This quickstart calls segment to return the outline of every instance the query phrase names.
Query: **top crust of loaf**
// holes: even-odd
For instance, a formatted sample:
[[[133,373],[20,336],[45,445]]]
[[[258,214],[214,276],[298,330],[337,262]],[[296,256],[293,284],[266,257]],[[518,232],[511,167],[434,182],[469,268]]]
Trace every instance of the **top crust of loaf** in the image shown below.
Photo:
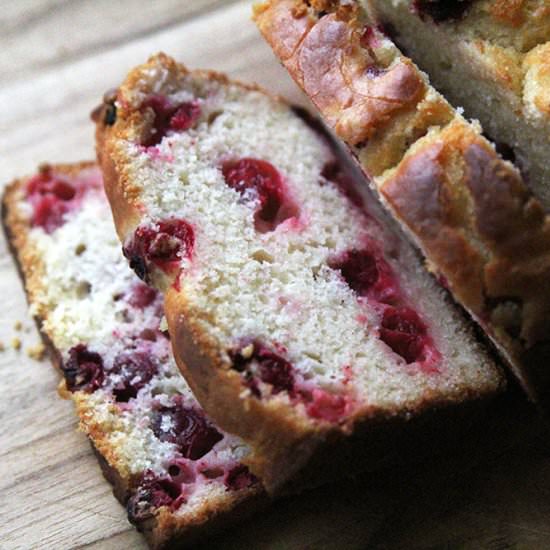
[[[432,22],[428,16],[423,18],[427,24],[449,27],[449,31],[459,36],[464,50],[469,52],[472,61],[479,65],[479,78],[495,81],[501,89],[514,95],[526,118],[539,124],[544,121],[550,122],[550,94],[548,84],[550,72],[550,5],[544,0],[474,0],[461,17],[455,20]],[[411,0],[399,0],[409,6],[412,4]],[[368,5],[368,0],[363,0],[363,4]]]
[[[549,327],[550,307],[550,220],[539,203],[528,191],[518,171],[509,163],[502,160],[476,126],[469,124],[429,85],[427,77],[399,52],[387,37],[371,26],[359,9],[323,14],[300,0],[270,0],[257,7],[255,17],[258,27],[295,80],[311,98],[337,134],[349,145],[385,202],[401,221],[427,257],[430,268],[443,277],[452,293],[476,318],[499,347],[532,397],[548,390],[547,363],[550,357]],[[420,92],[406,96],[390,77],[398,71],[408,75],[409,82],[418,81]],[[385,113],[371,107],[373,89],[381,90],[375,101],[392,102],[396,109]],[[321,51],[324,65],[331,71],[319,72],[318,66]],[[356,137],[370,136],[366,144]],[[509,329],[510,315],[516,328]],[[514,311],[519,303],[519,319]],[[326,90],[319,98],[318,89]]]
[[[202,405],[223,427],[240,435],[251,444],[255,452],[247,459],[251,469],[260,476],[268,490],[276,489],[284,480],[306,464],[320,445],[344,439],[359,427],[367,429],[378,421],[397,416],[404,420],[408,417],[436,407],[491,395],[501,387],[501,377],[478,347],[455,313],[450,313],[448,322],[452,323],[465,348],[473,352],[469,362],[461,359],[459,375],[442,389],[435,384],[424,392],[417,392],[408,404],[390,407],[359,406],[338,424],[313,420],[305,415],[303,407],[289,407],[288,397],[282,393],[263,401],[243,389],[242,377],[233,369],[219,343],[204,328],[204,317],[210,315],[192,302],[191,297],[179,290],[168,280],[153,280],[165,293],[165,309],[176,360]],[[149,122],[139,109],[142,102],[150,91],[168,93],[185,79],[194,79],[192,86],[200,86],[203,79],[213,84],[235,84],[214,73],[198,72],[191,73],[165,56],[160,55],[150,59],[148,63],[133,70],[118,91],[114,104],[117,110],[116,121],[112,125],[107,114],[113,103],[108,101],[97,114],[97,149],[119,235],[125,243],[140,223],[151,215],[145,204],[145,193],[133,179],[136,172],[123,147],[130,141],[133,148]],[[268,95],[260,105],[276,112],[283,109],[284,103],[270,100]],[[406,75],[395,79],[404,82],[402,89],[404,95],[417,94],[415,83],[406,83]],[[439,291],[430,285],[431,291],[445,304]],[[311,131],[300,122],[301,131],[309,136]],[[259,90],[254,87],[242,86],[242,91]],[[319,150],[325,151],[322,140],[318,140]],[[156,172],[145,172],[154,180]],[[425,274],[418,272],[418,278],[424,281]],[[178,185],[179,193],[185,194]],[[284,113],[291,113],[284,107]]]

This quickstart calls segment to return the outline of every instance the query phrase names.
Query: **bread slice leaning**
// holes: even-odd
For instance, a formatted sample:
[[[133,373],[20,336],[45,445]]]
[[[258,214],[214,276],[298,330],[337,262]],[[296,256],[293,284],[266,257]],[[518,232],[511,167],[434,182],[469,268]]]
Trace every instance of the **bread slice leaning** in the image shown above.
[[[328,140],[313,124],[282,101],[255,87],[236,83],[219,74],[188,70],[161,53],[130,72],[120,87],[96,113],[98,156],[120,239],[130,263],[138,275],[164,292],[166,313],[175,359],[205,410],[224,428],[250,443],[253,452],[244,459],[270,492],[278,489],[283,482],[323,455],[333,464],[353,442],[358,449],[382,455],[381,446],[367,444],[383,427],[401,428],[409,420],[451,405],[475,402],[498,391],[503,385],[502,375],[474,339],[461,315],[422,267],[412,250],[384,219],[371,197],[366,200],[356,193],[353,180],[342,169]]]
[[[171,355],[169,341],[160,325],[162,314],[162,295],[142,283],[128,267],[120,249],[98,167],[91,162],[71,165],[43,166],[37,175],[16,181],[8,187],[3,199],[3,220],[7,236],[24,281],[30,306],[55,365],[65,377],[59,388],[62,395],[73,400],[82,430],[87,434],[107,480],[113,484],[115,495],[127,509],[129,519],[146,537],[151,548],[187,547],[224,526],[257,509],[267,498],[260,484],[240,461],[249,451],[243,441],[224,432],[206,417],[178,370]]]
[[[550,8],[546,0],[532,0],[528,2],[503,2],[499,0],[477,0],[473,2],[454,3],[457,7],[449,9],[446,1],[425,2],[408,0],[364,0],[362,4],[368,4],[374,15],[392,34],[396,41],[419,66],[428,73],[434,84],[454,105],[464,107],[466,115],[479,119],[488,135],[498,144],[501,151],[515,161],[546,210],[550,212],[550,164],[547,159],[550,148]]]
[[[529,191],[517,169],[498,155],[492,144],[483,137],[478,123],[470,123],[429,85],[428,79],[392,42],[355,2],[270,0],[256,6],[255,19],[260,30],[288,71],[316,105],[327,123],[348,146],[386,207],[403,226],[426,257],[428,267],[472,315],[498,348],[531,397],[546,409],[550,403],[550,220],[539,202]]]

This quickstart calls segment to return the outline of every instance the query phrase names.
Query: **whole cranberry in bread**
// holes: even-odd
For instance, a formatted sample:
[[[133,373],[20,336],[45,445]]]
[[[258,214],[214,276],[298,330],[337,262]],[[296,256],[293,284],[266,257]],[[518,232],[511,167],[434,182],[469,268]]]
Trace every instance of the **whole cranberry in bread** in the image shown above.
[[[188,70],[163,54],[132,70],[112,100],[96,113],[98,155],[119,236],[128,259],[138,275],[164,292],[166,318],[177,363],[206,411],[224,428],[243,437],[253,448],[245,463],[273,491],[330,445],[361,439],[368,428],[389,417],[405,420],[436,407],[460,403],[494,394],[502,385],[501,375],[473,338],[460,313],[448,302],[443,291],[422,268],[413,251],[392,229],[369,196],[354,195],[354,178],[339,167],[336,153],[328,138],[288,105],[255,87],[236,83],[217,73]],[[194,105],[192,122],[181,127],[171,120],[183,105]],[[114,123],[107,115],[116,109]]]

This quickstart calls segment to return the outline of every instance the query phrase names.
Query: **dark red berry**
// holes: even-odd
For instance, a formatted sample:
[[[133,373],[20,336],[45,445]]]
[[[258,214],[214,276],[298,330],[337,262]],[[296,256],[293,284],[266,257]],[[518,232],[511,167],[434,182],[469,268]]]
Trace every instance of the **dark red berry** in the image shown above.
[[[360,296],[368,296],[382,303],[393,303],[398,300],[400,293],[398,283],[392,269],[379,252],[373,243],[360,250],[354,249],[347,251],[338,259],[328,262],[331,268],[340,270],[342,276],[349,286],[353,290]]]
[[[141,283],[137,283],[132,286],[130,294],[128,300],[129,304],[134,307],[139,309],[143,309],[153,303],[158,294],[158,292],[153,288],[147,285]]]
[[[423,18],[427,16],[437,23],[449,20],[454,20],[462,18],[467,10],[470,6],[472,0],[413,0],[413,9]]]
[[[239,464],[228,471],[224,479],[224,483],[227,489],[236,491],[244,489],[257,483],[257,479],[248,469],[245,465]]]
[[[76,188],[60,176],[53,173],[51,169],[46,169],[29,180],[26,187],[26,195],[33,208],[32,225],[41,227],[48,233],[50,233],[62,225],[65,214],[70,210],[70,201],[76,196]]]
[[[407,363],[422,361],[424,357],[424,346],[426,342],[426,338],[427,328],[415,311],[406,307],[395,308],[391,307],[386,309],[384,313],[380,330],[380,337],[393,351],[405,359]]]
[[[362,197],[353,179],[343,171],[341,164],[334,160],[326,163],[321,172],[321,176],[326,180],[330,181],[336,185],[341,192],[343,194],[356,206],[363,208],[364,202]]]
[[[154,412],[151,428],[159,440],[176,444],[183,457],[193,460],[199,459],[211,450],[217,442],[223,439],[223,435],[198,411],[189,407],[183,407],[180,402],[175,402],[173,406],[160,408]]]
[[[109,376],[115,380],[112,389],[113,394],[117,402],[128,402],[130,398],[135,398],[138,391],[148,383],[158,371],[158,367],[149,354],[135,351],[123,351],[115,357],[112,368],[109,372]]]
[[[194,126],[201,114],[201,109],[198,102],[194,101],[181,104],[172,117],[170,121],[170,127],[175,130],[184,131]]]
[[[155,513],[157,509],[163,506],[168,506],[172,510],[177,509],[184,501],[181,497],[181,485],[173,481],[167,477],[160,477],[150,470],[147,470],[142,476],[137,487],[127,502],[127,509],[129,521],[136,525],[152,517]]]
[[[297,209],[291,202],[285,199],[283,191],[283,183],[280,175],[276,168],[267,161],[251,158],[244,158],[237,160],[226,161],[221,168],[226,184],[243,196],[249,196],[258,200],[259,205],[255,213],[255,221],[256,229],[261,232],[271,231],[279,224],[290,217],[297,215]]]
[[[71,392],[80,391],[84,391],[88,393],[92,393],[102,385],[104,380],[103,361],[99,354],[91,351],[83,344],[79,344],[69,350],[69,357],[66,363],[61,367],[65,377],[67,387]]]
[[[147,147],[155,146],[160,142],[169,130],[180,131],[187,130],[195,125],[201,114],[201,108],[197,101],[187,102],[180,104],[174,104],[170,102],[166,96],[156,94],[151,96],[143,103],[142,109],[151,108],[154,113],[154,119],[152,127],[148,137],[144,140],[142,144]]]
[[[177,270],[181,258],[191,258],[194,245],[194,230],[185,220],[173,219],[171,220],[161,221],[152,226],[141,226],[137,228],[131,241],[123,249],[124,254],[130,261],[130,265],[137,275],[145,281],[149,281],[149,269],[152,264],[167,273]]]
[[[257,377],[263,382],[272,386],[271,394],[276,394],[285,391],[292,393],[294,388],[294,378],[292,365],[282,357],[272,351],[264,345],[258,342],[252,342],[244,345],[239,349],[230,353],[232,360],[234,369],[243,373],[246,385],[251,388],[253,394],[259,398],[260,394],[256,381]]]

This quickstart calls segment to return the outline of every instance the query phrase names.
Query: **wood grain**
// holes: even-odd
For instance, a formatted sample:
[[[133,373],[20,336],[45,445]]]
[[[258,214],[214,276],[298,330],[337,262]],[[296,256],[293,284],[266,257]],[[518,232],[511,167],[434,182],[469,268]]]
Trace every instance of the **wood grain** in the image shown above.
[[[29,173],[42,161],[65,162],[94,157],[93,130],[88,115],[106,90],[116,85],[131,67],[161,49],[192,67],[220,69],[238,78],[255,81],[298,102],[306,103],[250,22],[250,3],[215,0],[140,2],[134,0],[82,2],[63,0],[3,1],[0,16],[2,55],[0,62],[0,120],[1,182]],[[209,542],[207,548],[315,549],[366,548],[550,548],[550,457],[540,438],[540,430],[527,406],[523,412],[502,418],[501,429],[485,440],[474,440],[459,454],[403,472],[389,472],[327,487],[277,503],[271,510]],[[146,548],[142,539],[126,521],[124,509],[114,500],[83,434],[78,433],[72,405],[56,396],[58,377],[47,361],[30,360],[25,350],[38,341],[17,275],[2,236],[0,240],[0,340],[6,347],[0,359],[0,549],[53,549],[80,548],[107,549]],[[15,351],[9,344],[15,336],[24,342],[21,351]],[[16,320],[23,321],[22,331],[13,327]]]

